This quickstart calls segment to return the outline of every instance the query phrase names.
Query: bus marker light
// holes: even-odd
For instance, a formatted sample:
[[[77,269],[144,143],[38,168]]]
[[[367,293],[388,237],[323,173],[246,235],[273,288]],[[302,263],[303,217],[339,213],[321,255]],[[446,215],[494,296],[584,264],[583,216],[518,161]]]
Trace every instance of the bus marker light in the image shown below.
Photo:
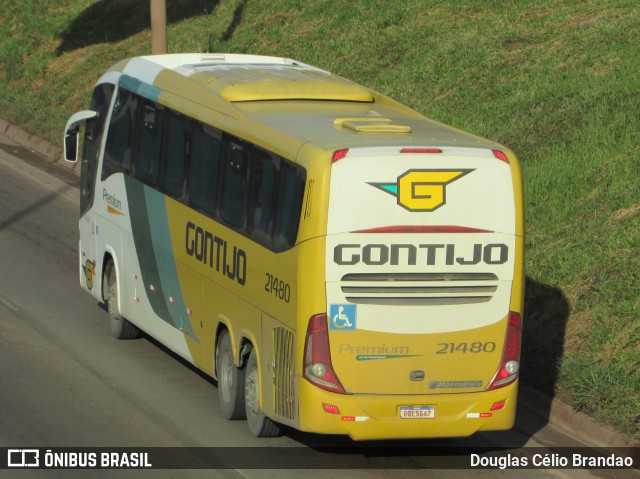
[[[385,226],[353,231],[351,233],[457,233],[493,233],[489,230],[453,225],[398,225],[394,226]]]
[[[506,154],[500,150],[494,149],[492,151],[495,158],[505,162],[508,164],[510,163],[508,158]]]
[[[400,153],[432,153],[430,154],[438,153],[442,153],[442,150],[438,148],[404,148],[402,149],[401,149]]]
[[[343,158],[346,156],[349,150],[347,149],[341,149],[336,151],[335,151],[333,155],[332,162],[334,163]]]

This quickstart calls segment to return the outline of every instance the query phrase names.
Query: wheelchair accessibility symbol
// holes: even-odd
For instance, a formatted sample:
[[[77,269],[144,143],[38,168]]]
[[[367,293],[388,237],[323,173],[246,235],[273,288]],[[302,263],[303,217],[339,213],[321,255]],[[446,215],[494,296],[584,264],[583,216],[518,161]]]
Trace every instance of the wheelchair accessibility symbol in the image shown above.
[[[331,319],[330,324],[330,330],[338,330],[347,331],[356,329],[356,305],[350,304],[332,304],[330,307],[330,315]]]

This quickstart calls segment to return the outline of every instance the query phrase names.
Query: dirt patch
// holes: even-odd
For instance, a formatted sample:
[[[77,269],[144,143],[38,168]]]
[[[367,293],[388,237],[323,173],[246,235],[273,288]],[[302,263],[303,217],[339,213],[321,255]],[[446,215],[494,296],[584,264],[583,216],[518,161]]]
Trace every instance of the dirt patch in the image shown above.
[[[609,217],[608,222],[610,224],[618,223],[624,221],[632,219],[632,218],[637,221],[638,219],[638,213],[640,213],[640,203],[626,208],[623,208],[616,211]]]
[[[593,327],[592,313],[589,311],[578,311],[570,315],[567,325],[565,333],[564,350],[577,351],[581,350],[585,343],[584,337],[589,335]]]

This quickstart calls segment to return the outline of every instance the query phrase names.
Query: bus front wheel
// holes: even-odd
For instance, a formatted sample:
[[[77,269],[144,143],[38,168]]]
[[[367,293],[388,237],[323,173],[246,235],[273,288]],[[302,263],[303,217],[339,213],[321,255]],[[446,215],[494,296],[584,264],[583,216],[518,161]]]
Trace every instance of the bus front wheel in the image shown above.
[[[105,271],[103,285],[103,297],[107,305],[107,309],[109,314],[109,322],[112,335],[117,339],[135,339],[140,336],[140,332],[137,327],[132,324],[120,314],[118,303],[118,291],[117,276],[113,261],[109,260],[106,266]]]
[[[228,331],[224,330],[221,333],[216,352],[216,363],[218,383],[218,395],[221,412],[225,418],[233,420],[245,418],[245,399],[243,390],[245,379],[245,370],[235,366],[231,341]]]
[[[259,393],[259,373],[257,363],[257,356],[254,348],[250,354],[246,367],[245,386],[245,400],[247,421],[251,432],[258,437],[274,437],[280,435],[281,431],[277,423],[274,422],[263,414],[260,408]]]

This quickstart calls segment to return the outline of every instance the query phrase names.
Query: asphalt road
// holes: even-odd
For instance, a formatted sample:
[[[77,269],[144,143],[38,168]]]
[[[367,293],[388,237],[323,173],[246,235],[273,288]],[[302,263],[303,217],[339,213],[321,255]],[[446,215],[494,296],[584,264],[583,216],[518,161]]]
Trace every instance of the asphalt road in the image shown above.
[[[507,470],[434,470],[429,464],[447,465],[438,455],[445,452],[454,460],[469,460],[468,448],[487,447],[540,448],[555,446],[581,446],[573,438],[520,412],[517,429],[506,433],[480,434],[467,439],[367,444],[367,449],[350,449],[355,444],[346,438],[317,436],[291,431],[276,439],[255,439],[242,421],[226,421],[219,416],[215,384],[149,338],[119,342],[110,336],[106,312],[94,299],[80,290],[77,264],[78,192],[72,181],[66,182],[6,152],[21,154],[24,150],[8,147],[0,137],[0,314],[0,447],[20,448],[37,447],[101,448],[110,447],[215,447],[204,452],[227,465],[225,469],[193,470],[1,470],[0,477],[243,477],[247,478],[323,476],[328,477],[422,477],[494,477],[502,472],[503,477],[539,478],[546,477],[636,477],[634,471],[602,471],[537,469]],[[251,457],[275,458],[283,469],[249,468]],[[321,447],[340,447],[340,454],[321,452]],[[197,455],[202,451],[186,449],[186,453]],[[304,469],[326,466],[323,471]],[[223,447],[245,448],[226,451]],[[426,465],[428,469],[413,469]]]

